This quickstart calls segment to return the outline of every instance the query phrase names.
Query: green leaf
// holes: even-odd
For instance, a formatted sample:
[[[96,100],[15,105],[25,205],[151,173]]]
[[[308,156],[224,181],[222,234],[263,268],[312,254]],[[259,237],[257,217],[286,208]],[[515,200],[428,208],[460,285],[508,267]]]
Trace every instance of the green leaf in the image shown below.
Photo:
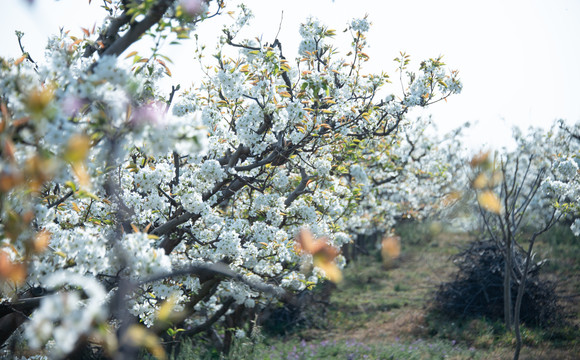
[[[77,198],[90,198],[96,201],[100,201],[100,198],[94,194],[88,191],[84,190],[79,190],[77,194],[76,195]]]
[[[77,190],[76,185],[71,181],[67,181],[66,183],[65,181],[65,186],[69,187],[73,192],[76,192]]]

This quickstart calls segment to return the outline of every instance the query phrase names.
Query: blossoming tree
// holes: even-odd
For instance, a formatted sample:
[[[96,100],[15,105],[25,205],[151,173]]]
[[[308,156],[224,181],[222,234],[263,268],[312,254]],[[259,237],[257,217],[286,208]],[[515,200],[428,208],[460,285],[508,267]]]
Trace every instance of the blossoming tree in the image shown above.
[[[155,334],[182,332],[189,335],[210,331],[212,325],[239,308],[253,308],[269,298],[313,286],[320,277],[336,275],[330,263],[341,246],[350,240],[349,231],[364,228],[377,212],[393,217],[395,204],[410,203],[407,195],[394,196],[406,187],[403,179],[446,177],[444,158],[439,169],[414,169],[405,175],[399,163],[409,164],[431,152],[428,146],[416,145],[413,122],[405,118],[411,107],[426,106],[461,91],[456,72],[448,73],[439,57],[422,62],[417,73],[410,72],[408,55],[398,58],[403,93],[388,92],[389,77],[385,74],[365,74],[362,68],[368,57],[364,52],[368,20],[354,19],[347,27],[353,41],[344,56],[332,44],[335,32],[311,18],[300,27],[301,42],[297,58],[286,58],[276,37],[269,41],[238,39],[238,33],[252,16],[247,8],[239,6],[234,23],[224,27],[212,64],[206,64],[202,85],[180,93],[180,88],[160,89],[157,81],[171,74],[165,59],[156,47],[147,57],[131,51],[132,67],[117,58],[134,43],[146,38],[188,37],[197,23],[224,12],[225,2],[152,0],[148,1],[104,1],[108,20],[79,39],[63,31],[49,40],[44,62],[33,62],[28,53],[17,59],[1,59],[0,80],[2,120],[0,124],[0,190],[1,224],[0,274],[2,278],[1,337],[3,343],[31,313],[24,332],[31,348],[39,348],[52,339],[52,353],[59,358],[71,352],[89,337],[119,358],[131,357],[143,345],[159,357],[164,356]],[[294,240],[305,226],[316,237],[327,236],[327,242],[298,249]],[[301,272],[301,263],[314,260],[312,273]]]
[[[560,120],[553,125],[550,132],[547,136],[552,147],[550,152],[551,158],[549,176],[546,176],[542,184],[542,189],[546,195],[559,200],[551,203],[566,219],[570,223],[570,227],[575,236],[580,236],[579,200],[580,194],[580,178],[579,167],[580,145],[580,124],[578,123],[571,125],[562,120]]]
[[[533,249],[537,237],[548,230],[560,220],[569,220],[573,231],[578,236],[577,226],[578,180],[579,176],[577,158],[579,149],[577,141],[573,138],[576,132],[563,122],[557,122],[549,131],[539,128],[531,128],[526,134],[517,128],[514,129],[514,139],[517,145],[514,151],[506,151],[492,160],[488,153],[473,158],[471,166],[476,170],[472,180],[472,186],[477,193],[477,200],[486,235],[494,241],[502,252],[504,263],[503,275],[504,279],[504,318],[506,327],[510,332],[514,326],[516,338],[516,348],[514,359],[518,359],[522,344],[520,329],[520,310],[528,276],[538,270],[543,262],[533,263]],[[512,297],[512,290],[514,286],[517,290]]]

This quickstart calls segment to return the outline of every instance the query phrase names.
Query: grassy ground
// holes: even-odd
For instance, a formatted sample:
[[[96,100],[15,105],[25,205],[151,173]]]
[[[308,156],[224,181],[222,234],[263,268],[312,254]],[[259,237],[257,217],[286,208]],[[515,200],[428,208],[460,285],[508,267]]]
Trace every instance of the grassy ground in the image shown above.
[[[392,269],[384,270],[379,257],[373,254],[355,259],[344,271],[345,279],[333,292],[324,317],[318,316],[319,322],[314,327],[300,329],[284,337],[273,337],[264,339],[264,343],[253,349],[256,358],[305,359],[331,358],[412,359],[448,358],[455,359],[508,359],[512,357],[515,340],[511,333],[507,333],[500,322],[483,319],[457,319],[451,320],[434,310],[431,300],[438,284],[453,277],[455,269],[449,258],[470,240],[465,234],[447,233],[431,236],[417,228],[408,229],[402,228],[400,232],[402,236],[402,253]],[[562,229],[558,229],[537,242],[538,258],[549,258],[545,276],[558,281],[558,293],[562,298],[562,304],[570,315],[566,324],[549,329],[523,328],[524,347],[521,359],[580,359],[579,303],[580,285],[580,244]],[[237,357],[248,352],[239,346]]]
[[[350,263],[344,271],[344,281],[332,291],[329,305],[313,306],[308,314],[311,320],[309,326],[296,329],[283,336],[264,334],[259,341],[237,342],[228,358],[238,359],[509,359],[513,356],[514,336],[506,332],[501,322],[484,319],[450,319],[434,310],[432,302],[434,292],[440,283],[452,279],[455,269],[449,258],[471,239],[465,234],[444,232],[433,237],[427,229],[413,224],[398,230],[402,240],[402,254],[391,269],[385,271],[377,253],[363,256]],[[558,293],[562,298],[562,304],[570,315],[569,319],[557,327],[541,329],[524,327],[522,331],[524,346],[520,359],[580,359],[579,307],[580,281],[580,243],[565,230],[557,229],[537,243],[538,258],[549,258],[545,276],[558,281]],[[200,358],[200,353],[181,356],[178,358]]]

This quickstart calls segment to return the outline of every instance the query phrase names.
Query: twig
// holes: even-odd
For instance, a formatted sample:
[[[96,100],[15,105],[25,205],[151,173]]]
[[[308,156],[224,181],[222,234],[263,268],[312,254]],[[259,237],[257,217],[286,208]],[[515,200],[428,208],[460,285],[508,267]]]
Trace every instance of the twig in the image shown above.
[[[284,12],[282,9],[281,13],[281,17],[280,20],[279,27],[278,31],[275,37],[275,43],[278,39],[279,33],[280,33],[283,21],[283,16]]]
[[[21,40],[24,35],[24,33],[19,31],[16,31],[16,34],[18,41],[19,46],[23,54],[25,54],[28,61],[30,61],[33,65],[34,63],[34,69],[37,73],[38,71],[38,67],[37,63],[33,60],[28,52],[26,52],[22,44]]]
[[[165,112],[166,114],[168,112],[171,104],[173,100],[175,93],[180,89],[180,85],[178,84],[177,86],[173,86],[172,84],[172,88],[170,93],[169,98],[166,103],[166,107]]]
[[[49,209],[53,207],[57,207],[58,206],[65,201],[75,193],[72,190],[65,195],[59,199],[55,202],[49,205],[48,206],[47,208]]]

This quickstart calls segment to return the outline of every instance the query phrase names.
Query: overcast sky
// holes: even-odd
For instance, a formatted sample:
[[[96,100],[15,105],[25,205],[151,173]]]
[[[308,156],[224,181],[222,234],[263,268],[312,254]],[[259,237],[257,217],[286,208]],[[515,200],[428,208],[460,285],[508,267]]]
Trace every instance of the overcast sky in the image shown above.
[[[468,132],[468,140],[472,148],[484,146],[497,148],[509,143],[511,124],[522,126],[546,126],[559,117],[572,122],[580,121],[580,0],[538,0],[434,1],[428,0],[384,1],[309,0],[277,1],[249,0],[244,2],[254,11],[255,18],[246,34],[250,36],[263,36],[265,41],[272,41],[277,33],[283,15],[279,37],[283,45],[286,58],[293,58],[299,42],[298,25],[311,15],[318,18],[330,27],[342,31],[349,19],[367,14],[373,25],[368,37],[370,47],[367,52],[371,59],[367,68],[371,72],[385,71],[396,78],[394,59],[400,51],[408,52],[417,67],[422,59],[442,55],[450,68],[459,70],[464,86],[463,93],[413,115],[431,115],[442,131],[448,131],[466,121],[479,123]],[[80,27],[90,27],[105,15],[100,8],[101,1],[94,0],[89,7],[88,0],[36,0],[33,6],[22,0],[10,0],[11,5],[5,5],[0,13],[0,56],[7,57],[21,56],[14,32],[15,28],[25,32],[24,43],[27,51],[36,59],[42,59],[44,44],[48,35],[57,32],[61,26],[81,36]],[[179,48],[173,47],[166,49],[175,62],[172,68],[174,82],[185,86],[197,76],[192,70],[193,44],[184,44]],[[222,20],[218,18],[199,30],[203,40],[211,43]]]

